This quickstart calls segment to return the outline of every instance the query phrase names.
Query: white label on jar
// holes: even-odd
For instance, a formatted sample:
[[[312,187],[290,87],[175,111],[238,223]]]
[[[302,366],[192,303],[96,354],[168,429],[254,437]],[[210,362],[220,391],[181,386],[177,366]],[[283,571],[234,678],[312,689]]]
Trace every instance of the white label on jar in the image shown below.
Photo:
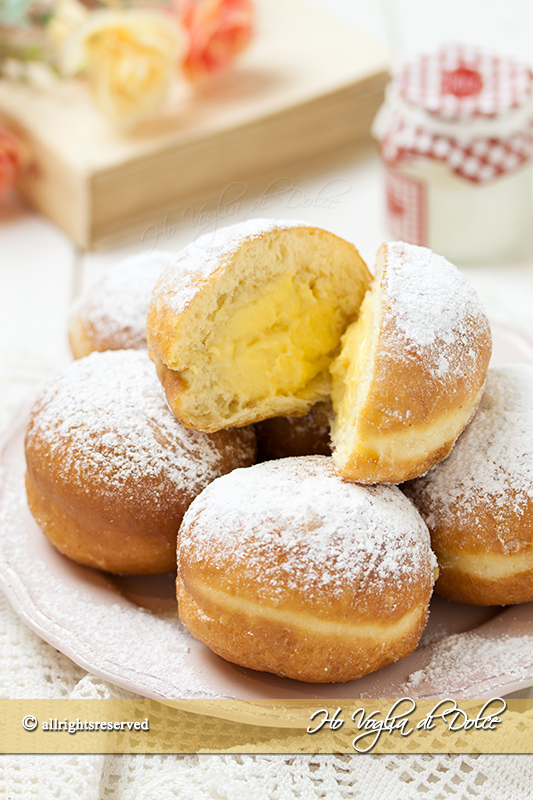
[[[475,183],[453,173],[446,164],[430,159],[421,159],[411,162],[402,162],[399,168],[388,164],[386,172],[387,200],[387,224],[392,238],[426,246],[458,265],[472,265],[478,263],[491,263],[515,257],[531,237],[533,213],[533,162],[528,162],[520,169],[488,183]]]

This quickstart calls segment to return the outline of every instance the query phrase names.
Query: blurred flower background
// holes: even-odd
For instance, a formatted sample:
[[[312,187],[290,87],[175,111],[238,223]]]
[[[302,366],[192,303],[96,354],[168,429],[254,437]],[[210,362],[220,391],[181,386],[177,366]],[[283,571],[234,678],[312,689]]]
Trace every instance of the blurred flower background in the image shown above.
[[[151,116],[161,108],[176,72],[177,62],[185,44],[183,31],[170,17],[156,10],[129,9],[100,9],[88,15],[85,20],[63,36],[56,51],[63,74],[81,74],[87,77],[92,96],[100,110],[115,124],[130,127]]]
[[[236,58],[252,41],[254,29],[254,8],[251,0],[120,0],[0,0],[0,71],[4,75],[21,80],[31,80],[31,65],[36,61],[58,77],[76,77],[86,81],[96,105],[115,126],[127,129],[158,113],[166,101],[170,87],[175,80],[185,80],[196,86],[230,70]]]
[[[0,196],[10,190],[15,184],[20,171],[23,158],[23,148],[17,138],[7,131],[0,127]]]
[[[174,13],[185,28],[187,43],[181,63],[184,75],[193,82],[199,82],[229,70],[234,60],[250,43],[253,33],[254,10],[250,0],[206,0],[199,2],[192,0],[173,0]]]

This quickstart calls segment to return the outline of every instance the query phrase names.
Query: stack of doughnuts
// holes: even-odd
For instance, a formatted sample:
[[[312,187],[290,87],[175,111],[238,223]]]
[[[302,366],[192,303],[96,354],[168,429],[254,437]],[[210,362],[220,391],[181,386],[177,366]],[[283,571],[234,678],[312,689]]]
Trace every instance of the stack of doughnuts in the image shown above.
[[[463,546],[443,530],[442,517],[457,531],[455,518],[471,500],[466,492],[460,502],[448,474],[489,404],[496,420],[506,415],[512,429],[515,416],[491,400],[492,377],[484,394],[491,349],[490,325],[473,289],[453,265],[427,249],[399,242],[382,245],[373,277],[353,245],[324,230],[300,221],[252,220],[200,238],[175,257],[158,278],[149,300],[143,288],[147,353],[124,350],[81,357],[72,379],[62,376],[36,403],[27,433],[27,489],[31,511],[53,543],[71,558],[110,571],[143,573],[172,570],[177,562],[178,611],[191,633],[224,658],[242,666],[312,682],[353,680],[411,653],[420,639],[437,575],[437,591],[468,602],[522,602],[527,592],[496,593],[480,588],[483,581],[494,584],[503,570],[500,555],[521,584],[533,585],[533,563],[528,567],[531,531],[529,499],[531,481],[521,493],[513,481],[501,489],[500,499],[515,496],[517,511],[504,538],[495,534],[487,548],[496,560],[479,546],[482,524]],[[466,585],[465,574],[476,588],[459,596],[450,585]],[[99,466],[99,479],[86,472]]]
[[[255,220],[202,237],[183,251],[175,263],[163,273],[154,290],[147,319],[147,342],[173,413],[187,426],[207,432],[257,422],[276,416],[305,416],[316,402],[332,400],[335,413],[332,431],[333,458],[341,476],[363,483],[387,482],[396,484],[419,475],[446,456],[475,411],[481,395],[491,354],[491,331],[476,292],[453,265],[425,248],[394,242],[379,249],[374,281],[353,245],[303,222]]]

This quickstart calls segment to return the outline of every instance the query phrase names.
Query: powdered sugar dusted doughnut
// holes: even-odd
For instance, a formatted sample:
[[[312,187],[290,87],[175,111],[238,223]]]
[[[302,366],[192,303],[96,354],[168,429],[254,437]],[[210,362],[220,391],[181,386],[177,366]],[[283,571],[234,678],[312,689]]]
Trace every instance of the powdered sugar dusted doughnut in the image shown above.
[[[533,601],[533,365],[508,365],[489,370],[486,388],[475,416],[456,444],[450,456],[426,475],[407,485],[404,489],[418,506],[430,529],[433,547],[439,560],[440,573],[436,588],[440,595],[462,602],[483,605],[519,603]]]
[[[358,319],[343,335],[341,353],[332,365],[333,384],[332,397],[336,418],[332,430],[333,458],[341,474],[346,478],[367,483],[382,482],[398,483],[422,474],[448,454],[457,438],[473,415],[480,399],[491,354],[491,334],[488,321],[474,289],[457,269],[443,258],[422,247],[397,242],[382,245],[378,253],[375,279],[363,302]]]
[[[146,349],[146,319],[152,291],[163,270],[175,259],[176,255],[170,252],[155,251],[148,253],[142,253],[125,259],[109,268],[103,277],[77,300],[72,309],[68,330],[70,347],[75,358],[80,358],[94,351],[126,349]]]
[[[127,350],[94,353],[73,363],[42,391],[32,411],[26,437],[27,493],[30,510],[48,538],[63,553],[79,563],[117,573],[152,574],[174,570],[177,532],[184,513],[193,498],[213,479],[237,467],[253,464],[255,455],[255,434],[248,429],[225,431],[212,435],[186,429],[171,414],[153,366],[145,351]]]
[[[189,507],[179,533],[177,595],[181,619],[191,632],[222,657],[243,666],[311,682],[332,682],[352,680],[408,655],[415,648],[425,624],[436,563],[430,547],[428,530],[414,507],[396,487],[377,486],[366,487],[340,480],[329,457],[312,456],[277,460],[236,471],[211,483]]]
[[[148,345],[173,412],[187,426],[209,431],[252,423],[274,416],[302,416],[316,403],[329,397],[330,385],[329,365],[338,348],[341,335],[348,324],[354,320],[371,276],[353,245],[328,232],[304,222],[256,219],[203,236],[183,250],[174,264],[162,276],[153,293],[147,324]]]

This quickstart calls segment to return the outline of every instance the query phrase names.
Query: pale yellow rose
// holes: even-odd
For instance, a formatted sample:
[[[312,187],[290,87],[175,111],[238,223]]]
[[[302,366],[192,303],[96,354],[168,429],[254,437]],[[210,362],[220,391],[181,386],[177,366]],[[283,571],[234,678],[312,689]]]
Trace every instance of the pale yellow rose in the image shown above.
[[[75,30],[86,21],[89,15],[88,9],[81,3],[76,0],[58,0],[54,4],[52,17],[48,23],[46,29],[48,40],[55,54],[59,57],[65,39]]]
[[[63,66],[68,73],[86,72],[92,94],[98,107],[115,123],[124,127],[130,127],[156,113],[164,103],[169,86],[176,72],[176,63],[182,52],[184,43],[183,34],[175,23],[162,13],[145,10],[119,10],[105,9],[92,13],[86,22],[65,40],[63,47]]]

